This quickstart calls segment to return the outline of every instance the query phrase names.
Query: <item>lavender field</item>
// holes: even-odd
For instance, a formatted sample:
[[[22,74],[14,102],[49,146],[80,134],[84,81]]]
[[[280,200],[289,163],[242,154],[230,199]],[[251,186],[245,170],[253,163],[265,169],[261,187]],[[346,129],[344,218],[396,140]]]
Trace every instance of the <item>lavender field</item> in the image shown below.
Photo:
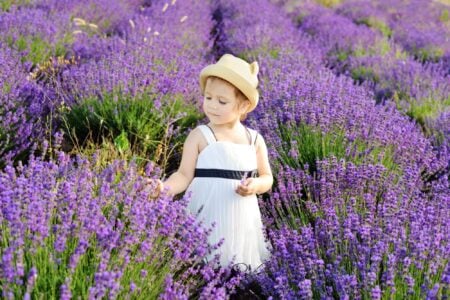
[[[448,1],[313,0],[1,0],[0,5],[0,245],[0,299],[450,299],[450,5]],[[205,264],[202,259],[222,244],[208,245],[206,240],[214,225],[200,223],[186,209],[190,195],[150,197],[153,189],[146,180],[167,177],[178,168],[184,139],[189,131],[205,121],[198,79],[201,68],[216,61],[225,52],[259,63],[260,103],[244,122],[261,133],[266,140],[275,182],[271,191],[258,197],[266,236],[272,247],[270,259],[260,268],[248,274],[234,271],[233,266],[221,267],[218,258]]]

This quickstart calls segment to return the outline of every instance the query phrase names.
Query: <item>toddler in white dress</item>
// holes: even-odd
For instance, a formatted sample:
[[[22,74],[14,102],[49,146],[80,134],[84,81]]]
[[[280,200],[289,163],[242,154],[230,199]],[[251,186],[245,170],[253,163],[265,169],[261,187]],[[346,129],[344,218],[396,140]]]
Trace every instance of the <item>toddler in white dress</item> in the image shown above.
[[[244,126],[241,122],[257,105],[259,96],[257,88],[258,82],[257,76],[259,69],[257,62],[249,63],[230,54],[224,54],[217,63],[205,67],[200,74],[200,86],[204,96],[203,110],[209,120],[208,124],[199,126],[190,132],[184,144],[182,158],[179,169],[164,182],[158,181],[157,194],[164,189],[171,194],[178,194],[186,190],[192,194],[188,209],[208,225],[215,221],[216,225],[208,240],[212,245],[224,238],[224,243],[219,249],[221,265],[225,266],[234,259],[234,263],[248,266],[247,271],[257,269],[269,256],[269,246],[264,237],[260,211],[256,195],[267,192],[273,184],[273,178],[268,159],[267,148],[262,136],[255,131]]]

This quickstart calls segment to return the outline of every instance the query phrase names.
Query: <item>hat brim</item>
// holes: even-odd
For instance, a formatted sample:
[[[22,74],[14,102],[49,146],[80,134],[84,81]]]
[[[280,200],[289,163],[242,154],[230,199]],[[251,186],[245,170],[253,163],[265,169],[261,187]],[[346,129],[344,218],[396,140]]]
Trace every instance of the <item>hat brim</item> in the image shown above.
[[[247,80],[232,70],[226,67],[220,65],[214,64],[206,67],[201,71],[200,76],[200,85],[202,93],[205,91],[206,81],[208,77],[213,76],[218,77],[225,80],[229,82],[241,91],[249,100],[251,104],[247,112],[250,112],[256,108],[258,102],[259,96],[257,89],[250,85]]]

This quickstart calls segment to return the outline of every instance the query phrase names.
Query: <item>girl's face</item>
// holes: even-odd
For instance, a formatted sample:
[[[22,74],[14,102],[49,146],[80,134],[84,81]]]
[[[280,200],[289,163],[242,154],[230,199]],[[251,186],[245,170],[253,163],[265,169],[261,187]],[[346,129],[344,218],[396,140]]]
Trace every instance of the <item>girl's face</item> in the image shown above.
[[[219,125],[238,121],[242,115],[246,112],[250,104],[248,100],[239,99],[236,95],[235,87],[227,82],[219,79],[209,79],[206,81],[203,105],[203,109],[206,115],[211,122],[211,123]]]

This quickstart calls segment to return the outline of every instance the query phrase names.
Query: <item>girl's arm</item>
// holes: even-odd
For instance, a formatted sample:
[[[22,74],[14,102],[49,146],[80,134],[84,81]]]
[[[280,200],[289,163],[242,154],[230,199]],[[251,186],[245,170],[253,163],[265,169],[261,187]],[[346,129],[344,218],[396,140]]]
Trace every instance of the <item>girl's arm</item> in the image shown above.
[[[199,142],[201,138],[201,132],[197,129],[193,129],[189,134],[183,146],[183,150],[181,162],[178,170],[170,176],[167,180],[163,182],[161,188],[166,189],[170,195],[175,195],[185,191],[188,186],[194,177],[194,173],[198,155],[199,151]]]
[[[236,191],[239,195],[246,196],[254,194],[262,194],[266,192],[271,189],[273,182],[273,177],[271,169],[268,158],[268,154],[267,147],[264,140],[260,134],[256,142],[258,174],[260,175],[256,178],[250,178],[246,179],[243,183],[239,185]]]
[[[257,183],[256,194],[262,194],[270,190],[273,184],[273,177],[268,157],[268,152],[267,147],[263,138],[260,134],[256,142],[257,150],[257,159],[258,173],[259,175],[257,179]]]

